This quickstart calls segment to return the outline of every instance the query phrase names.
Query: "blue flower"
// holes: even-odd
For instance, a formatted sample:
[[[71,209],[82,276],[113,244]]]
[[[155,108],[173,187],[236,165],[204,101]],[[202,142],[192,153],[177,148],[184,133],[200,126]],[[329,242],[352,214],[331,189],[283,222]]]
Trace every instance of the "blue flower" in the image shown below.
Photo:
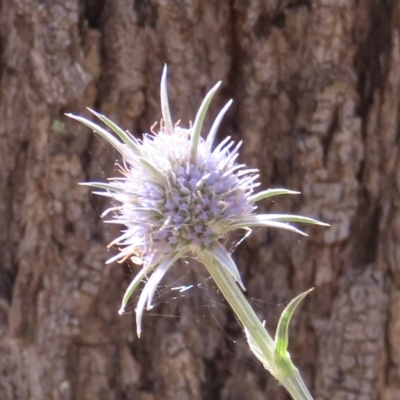
[[[163,277],[178,259],[189,256],[204,262],[212,258],[233,277],[244,290],[238,269],[223,244],[228,232],[239,229],[249,230],[254,227],[275,227],[305,234],[287,222],[299,222],[326,225],[310,218],[283,214],[255,214],[256,202],[271,196],[299,193],[283,189],[272,189],[256,193],[258,171],[237,163],[241,143],[235,144],[228,136],[214,148],[214,142],[218,128],[232,101],[228,102],[217,116],[206,138],[200,136],[204,119],[211,100],[220,85],[220,81],[209,91],[202,103],[192,126],[186,129],[173,124],[169,108],[166,84],[166,68],[164,68],[161,83],[161,99],[162,119],[158,133],[144,134],[141,141],[124,131],[106,117],[91,110],[91,112],[113,131],[117,137],[88,119],[73,115],[69,116],[83,123],[108,141],[122,155],[122,162],[119,166],[120,176],[113,178],[109,183],[93,182],[83,184],[103,190],[94,193],[109,197],[119,204],[107,210],[103,215],[112,214],[112,218],[106,222],[124,225],[125,229],[110,245],[117,245],[120,252],[106,262],[121,261],[131,259],[142,264],[142,269],[130,284],[124,296],[120,312],[122,313],[132,293],[144,278],[148,279],[140,296],[136,310],[137,330],[140,336],[142,315],[145,307],[150,308],[157,287]]]

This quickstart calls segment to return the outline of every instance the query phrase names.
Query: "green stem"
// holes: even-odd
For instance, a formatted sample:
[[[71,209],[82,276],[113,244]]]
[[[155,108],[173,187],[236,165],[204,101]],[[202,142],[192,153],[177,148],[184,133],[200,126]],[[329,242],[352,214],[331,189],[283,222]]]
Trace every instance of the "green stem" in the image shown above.
[[[232,277],[212,256],[203,253],[199,256],[230,306],[245,329],[246,335],[252,335],[247,339],[255,345],[258,354],[255,354],[276,379],[282,384],[295,400],[313,400],[298,371],[288,356],[285,360],[284,365],[277,365],[274,359],[275,343],[262,324],[252,308]]]
[[[280,377],[275,376],[279,381],[283,385],[293,398],[295,400],[313,400],[313,399],[307,388],[304,383],[297,368],[292,363],[293,369],[290,374]]]
[[[273,340],[262,325],[258,317],[245,298],[242,292],[239,288],[234,280],[229,274],[225,272],[225,268],[218,263],[215,259],[207,255],[202,254],[202,260],[213,279],[243,326],[252,334],[254,339],[259,346],[259,350],[264,354],[268,354],[270,359],[275,349],[275,345]]]

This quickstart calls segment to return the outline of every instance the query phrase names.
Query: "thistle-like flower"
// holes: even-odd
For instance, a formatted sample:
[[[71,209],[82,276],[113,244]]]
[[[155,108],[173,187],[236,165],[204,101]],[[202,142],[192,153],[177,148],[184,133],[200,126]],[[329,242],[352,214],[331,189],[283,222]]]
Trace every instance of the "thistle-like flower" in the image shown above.
[[[123,156],[119,171],[121,176],[114,178],[108,183],[92,182],[83,184],[104,190],[94,193],[109,197],[116,202],[104,214],[114,214],[109,222],[126,226],[121,235],[109,245],[118,245],[119,253],[106,262],[121,261],[131,259],[142,265],[142,269],[129,286],[124,296],[120,312],[122,313],[132,293],[144,278],[148,279],[140,296],[136,309],[137,331],[140,336],[142,315],[145,307],[149,309],[158,284],[173,264],[182,257],[193,257],[209,265],[213,263],[230,275],[244,289],[239,272],[229,253],[224,246],[224,239],[229,231],[240,229],[248,230],[254,227],[270,227],[281,228],[305,234],[287,222],[298,222],[325,225],[313,219],[294,215],[278,214],[255,214],[257,201],[276,195],[299,193],[283,189],[272,189],[254,193],[259,175],[255,169],[248,169],[245,165],[237,163],[238,153],[241,143],[236,144],[227,136],[220,144],[214,146],[217,130],[232,101],[228,102],[219,113],[205,139],[201,135],[204,118],[212,98],[220,85],[220,81],[209,91],[202,103],[192,126],[186,129],[174,124],[170,113],[167,94],[166,71],[164,67],[161,83],[161,99],[162,119],[158,133],[144,134],[142,141],[124,131],[103,115],[91,111],[97,117],[115,133],[117,137],[88,119],[73,115],[69,116],[83,123],[108,141]]]

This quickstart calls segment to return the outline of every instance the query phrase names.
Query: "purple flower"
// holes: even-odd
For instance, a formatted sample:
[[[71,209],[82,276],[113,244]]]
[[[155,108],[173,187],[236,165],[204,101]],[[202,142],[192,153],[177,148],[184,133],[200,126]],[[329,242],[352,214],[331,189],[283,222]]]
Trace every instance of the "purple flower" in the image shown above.
[[[93,114],[112,130],[119,139],[98,125],[82,117],[69,115],[95,131],[110,143],[123,156],[123,163],[119,166],[124,176],[114,178],[110,183],[91,182],[83,184],[104,190],[96,193],[113,199],[120,205],[107,211],[114,214],[109,223],[118,223],[126,227],[112,244],[117,244],[121,252],[107,261],[125,260],[129,258],[141,259],[142,269],[132,282],[125,293],[120,312],[122,313],[131,295],[142,279],[149,278],[140,296],[136,310],[138,335],[141,331],[141,321],[144,307],[150,308],[156,288],[167,271],[180,257],[191,256],[201,260],[211,256],[243,287],[239,272],[230,255],[221,243],[228,232],[237,229],[247,229],[258,226],[281,228],[304,234],[288,222],[299,222],[325,225],[313,219],[289,215],[255,215],[255,202],[274,195],[298,193],[283,189],[273,189],[253,194],[257,185],[258,171],[236,163],[241,142],[235,146],[229,136],[213,149],[214,140],[221,121],[232,102],[228,102],[218,115],[205,139],[200,136],[205,115],[212,98],[220,85],[220,81],[208,92],[200,107],[192,127],[185,129],[174,125],[170,114],[167,93],[165,67],[161,81],[161,97],[162,118],[159,134],[144,134],[142,140],[137,139],[117,126],[106,117],[91,110]]]

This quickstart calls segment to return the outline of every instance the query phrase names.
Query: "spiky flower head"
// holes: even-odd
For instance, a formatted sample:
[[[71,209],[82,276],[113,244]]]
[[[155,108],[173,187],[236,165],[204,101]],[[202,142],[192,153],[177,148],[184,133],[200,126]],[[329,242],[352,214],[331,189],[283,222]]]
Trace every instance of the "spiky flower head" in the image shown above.
[[[254,194],[254,190],[259,184],[255,181],[259,176],[256,169],[248,169],[242,164],[237,163],[238,153],[241,143],[236,144],[227,136],[220,144],[214,147],[214,141],[221,121],[233,101],[228,102],[218,115],[205,139],[200,136],[204,119],[212,98],[220,85],[220,81],[209,91],[202,103],[192,126],[186,129],[173,124],[169,108],[166,84],[166,68],[164,68],[161,83],[161,99],[162,119],[158,133],[144,134],[141,141],[124,131],[106,117],[90,110],[117,135],[118,139],[106,130],[91,121],[79,116],[69,115],[87,126],[107,140],[122,155],[122,162],[119,168],[121,175],[107,183],[93,182],[85,184],[103,190],[95,193],[112,198],[117,204],[103,214],[113,213],[112,219],[107,222],[125,225],[121,235],[109,245],[118,245],[119,253],[107,261],[132,259],[142,265],[142,269],[129,286],[123,300],[120,312],[122,312],[133,291],[144,277],[150,276],[140,296],[136,310],[138,335],[140,332],[141,318],[146,302],[149,309],[158,284],[170,267],[180,258],[188,255],[201,261],[210,256],[226,269],[243,288],[239,272],[222,242],[229,231],[264,226],[283,228],[304,234],[288,222],[320,223],[312,219],[293,215],[273,214],[255,215],[255,202],[274,195],[299,193],[283,189],[271,189]]]

